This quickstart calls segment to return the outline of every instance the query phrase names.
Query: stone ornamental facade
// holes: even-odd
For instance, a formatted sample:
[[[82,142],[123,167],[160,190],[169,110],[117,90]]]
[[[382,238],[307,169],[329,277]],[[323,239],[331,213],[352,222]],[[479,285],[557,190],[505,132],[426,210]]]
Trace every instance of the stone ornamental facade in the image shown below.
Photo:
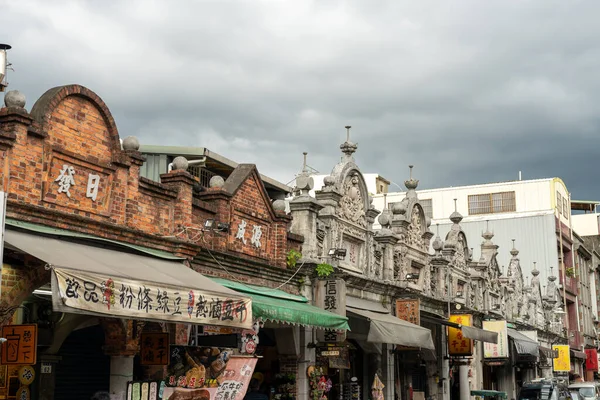
[[[435,235],[435,229],[425,215],[416,192],[419,181],[413,178],[412,165],[409,179],[405,181],[408,195],[400,202],[386,205],[384,210],[376,210],[373,206],[362,174],[354,158],[358,145],[351,142],[349,133],[347,140],[340,147],[342,154],[341,160],[324,179],[322,190],[316,190],[314,197],[308,195],[314,184],[307,167],[297,176],[294,197],[288,204],[293,219],[290,231],[304,236],[303,255],[315,265],[327,259],[335,268],[336,274],[346,282],[348,296],[379,303],[392,313],[395,299],[420,299],[421,314],[447,319],[449,314],[472,314],[475,326],[481,326],[483,320],[504,320],[520,331],[535,331],[541,343],[548,347],[557,343],[566,343],[562,317],[554,312],[561,302],[555,276],[551,276],[547,282],[540,282],[538,269],[534,269],[530,278],[522,275],[517,249],[501,249],[493,241],[493,226],[483,233],[478,251],[471,248],[461,227],[462,216],[456,211],[449,216],[453,226],[445,239]],[[429,396],[447,399],[449,391],[448,380],[438,386],[436,376],[447,376],[452,365],[459,363],[458,359],[446,362],[446,340],[438,338],[436,361],[427,360],[427,378],[430,389]],[[468,364],[470,389],[483,389],[483,346],[478,342],[472,357],[459,361]],[[501,270],[496,259],[499,251],[510,251],[512,258],[506,271]],[[342,248],[347,250],[345,259],[337,261],[327,257],[330,248]],[[552,375],[551,364],[532,372],[530,377]],[[393,361],[382,358],[377,360],[385,376],[386,365],[393,365]],[[512,383],[503,383],[515,397],[516,389],[513,377]],[[376,217],[382,229],[372,229]],[[388,377],[387,386],[393,386],[392,378]]]

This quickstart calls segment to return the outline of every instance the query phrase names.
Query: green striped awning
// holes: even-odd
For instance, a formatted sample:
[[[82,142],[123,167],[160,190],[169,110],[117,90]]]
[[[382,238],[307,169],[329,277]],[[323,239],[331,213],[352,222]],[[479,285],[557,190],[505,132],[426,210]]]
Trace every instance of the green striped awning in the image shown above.
[[[308,326],[325,329],[340,330],[350,330],[347,317],[335,314],[324,310],[318,307],[311,305],[306,297],[290,294],[280,290],[237,282],[219,278],[210,278],[217,283],[230,289],[238,291],[250,296],[252,300],[252,304],[253,318],[262,320],[294,325]]]

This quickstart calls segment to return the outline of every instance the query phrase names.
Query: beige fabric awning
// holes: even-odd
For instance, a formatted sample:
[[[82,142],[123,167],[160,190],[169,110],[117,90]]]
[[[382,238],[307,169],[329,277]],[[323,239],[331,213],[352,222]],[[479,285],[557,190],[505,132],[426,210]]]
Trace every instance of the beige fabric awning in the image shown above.
[[[5,235],[5,243],[47,263],[52,270],[52,294],[54,307],[56,311],[138,319],[251,328],[252,324],[252,305],[249,297],[218,284],[180,262],[156,258],[44,236],[7,229]]]
[[[418,347],[426,349],[435,350],[432,337],[430,330],[400,319],[390,314],[379,313],[348,307],[347,314],[355,314],[369,321],[369,330],[367,338],[367,342],[378,343],[384,343],[395,344],[410,347]]]

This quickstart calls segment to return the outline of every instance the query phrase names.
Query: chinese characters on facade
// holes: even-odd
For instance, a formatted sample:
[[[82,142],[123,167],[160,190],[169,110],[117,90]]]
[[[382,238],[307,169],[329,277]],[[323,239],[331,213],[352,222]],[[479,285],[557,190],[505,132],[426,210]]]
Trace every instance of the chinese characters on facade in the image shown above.
[[[58,185],[58,193],[63,193],[67,195],[67,197],[71,198],[71,193],[70,191],[71,187],[76,185],[76,172],[74,168],[65,163],[59,172],[59,176],[54,180]],[[92,201],[96,201],[100,182],[100,175],[89,173],[88,176],[86,192],[86,197],[92,199]]]
[[[261,248],[262,229],[262,225],[253,225],[251,234],[250,243],[257,248]],[[248,225],[245,220],[241,220],[238,226],[238,229],[235,238],[237,240],[241,240],[243,244],[247,244],[246,237],[246,229]]]
[[[167,287],[150,287],[139,283],[109,279],[103,280],[94,276],[75,276],[62,270],[55,270],[60,290],[63,300],[67,306],[99,312],[154,317],[163,320],[165,315],[169,319],[199,323],[203,321],[235,326],[243,325],[247,321],[251,321],[251,306],[249,301],[214,296],[206,294],[196,290],[187,290],[171,289]]]
[[[140,355],[142,365],[168,365],[169,359],[169,338],[168,333],[144,333],[141,338]]]

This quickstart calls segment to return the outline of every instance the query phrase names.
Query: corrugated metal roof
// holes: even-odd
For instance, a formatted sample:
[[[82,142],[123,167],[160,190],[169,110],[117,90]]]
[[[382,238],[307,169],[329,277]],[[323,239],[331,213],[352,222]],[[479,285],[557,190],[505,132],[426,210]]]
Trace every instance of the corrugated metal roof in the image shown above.
[[[218,174],[228,176],[229,173],[238,166],[238,163],[212,151],[206,148],[202,147],[168,146],[150,145],[140,145],[140,152],[146,155],[146,161],[141,169],[141,175],[149,179],[156,181],[160,181],[160,173],[166,173],[169,159],[178,156],[184,156],[190,160],[199,159],[202,157],[207,157],[207,169],[217,169]],[[260,174],[261,178],[266,187],[270,187],[286,193],[291,193],[292,188],[270,177]],[[219,167],[222,166],[229,170],[226,174],[226,171]]]
[[[555,218],[553,214],[540,214],[531,216],[516,218],[501,219],[490,221],[489,228],[494,234],[493,243],[499,246],[497,258],[498,264],[505,272],[511,258],[512,239],[515,239],[515,246],[519,253],[520,264],[524,275],[531,281],[531,272],[533,268],[533,262],[537,262],[537,268],[540,272],[540,280],[542,285],[547,284],[547,279],[550,274],[550,267],[554,267],[554,275],[558,276],[557,266],[558,262],[557,240],[555,230]],[[481,235],[487,229],[485,220],[469,221],[463,220],[460,224],[467,238],[468,246],[473,249],[473,260],[478,260],[483,239]],[[439,235],[443,240],[449,231],[452,223],[439,223]],[[430,228],[436,235],[436,226],[434,221]]]

